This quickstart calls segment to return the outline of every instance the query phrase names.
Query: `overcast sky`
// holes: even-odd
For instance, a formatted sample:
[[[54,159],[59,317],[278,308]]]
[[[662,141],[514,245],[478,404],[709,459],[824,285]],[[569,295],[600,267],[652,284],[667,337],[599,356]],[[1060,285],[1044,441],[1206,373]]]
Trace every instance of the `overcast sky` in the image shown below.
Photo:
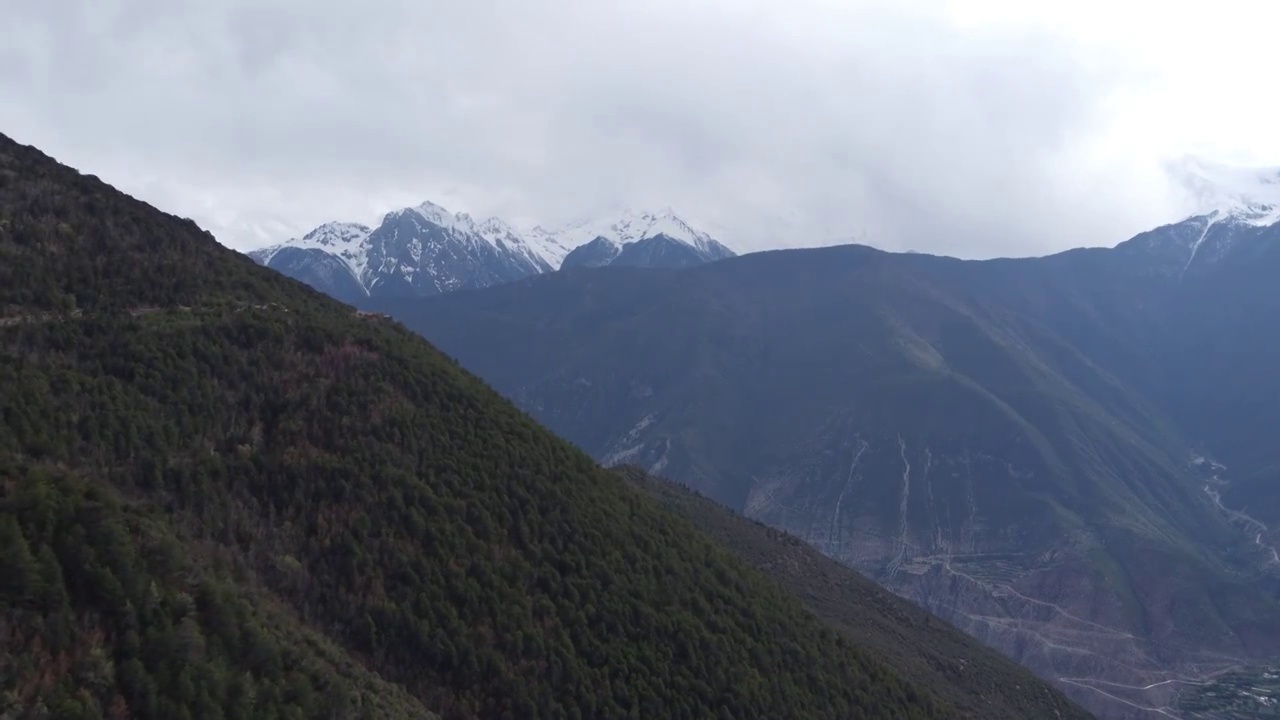
[[[1113,244],[1187,210],[1163,171],[1163,163],[1189,153],[1236,165],[1280,164],[1273,50],[1280,3],[1216,0],[1212,4],[1121,0],[896,0],[361,0],[0,0],[0,130],[175,214],[194,218],[228,245],[245,249],[284,239],[330,219],[372,222],[387,210],[430,199],[451,209],[528,224],[551,224],[628,205],[640,209],[669,207],[739,250],[824,244],[852,237],[886,249],[912,249],[971,257],[1036,254],[1078,245]]]

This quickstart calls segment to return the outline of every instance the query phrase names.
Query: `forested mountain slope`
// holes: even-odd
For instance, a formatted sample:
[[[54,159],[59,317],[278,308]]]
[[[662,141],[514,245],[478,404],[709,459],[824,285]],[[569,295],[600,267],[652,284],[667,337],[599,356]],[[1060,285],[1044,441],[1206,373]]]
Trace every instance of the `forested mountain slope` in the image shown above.
[[[0,683],[6,716],[193,718],[353,717],[536,718],[656,717],[937,718],[964,716],[930,689],[822,624],[792,596],[530,419],[405,328],[340,304],[220,246],[193,224],[167,215],[0,136],[0,544],[4,584],[0,589]]]
[[[1083,715],[1046,682],[1031,677],[1016,663],[912,603],[888,592],[856,571],[826,556],[799,538],[750,519],[680,485],[650,476],[635,467],[622,467],[618,472],[673,512],[688,519],[700,531],[802,599],[811,611],[859,645],[935,688],[941,697],[963,711],[984,718],[1063,718]]]

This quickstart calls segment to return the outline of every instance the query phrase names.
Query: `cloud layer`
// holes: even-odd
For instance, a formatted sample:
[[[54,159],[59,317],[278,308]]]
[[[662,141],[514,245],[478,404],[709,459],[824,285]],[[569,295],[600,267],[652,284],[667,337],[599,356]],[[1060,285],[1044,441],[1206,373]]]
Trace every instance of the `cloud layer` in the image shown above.
[[[368,0],[364,3],[284,0],[46,0],[19,4],[0,31],[0,129],[172,212],[194,218],[230,246],[245,248],[283,239],[329,219],[372,221],[384,211],[428,199],[477,216],[498,215],[517,223],[554,223],[624,205],[673,208],[740,250],[823,244],[852,236],[881,247],[973,256],[1037,254],[1076,245],[1110,244],[1176,214],[1178,208],[1151,155],[1136,158],[1115,150],[1116,101],[1145,82],[1131,64],[1034,29],[957,24],[942,2],[896,3],[625,0]]]

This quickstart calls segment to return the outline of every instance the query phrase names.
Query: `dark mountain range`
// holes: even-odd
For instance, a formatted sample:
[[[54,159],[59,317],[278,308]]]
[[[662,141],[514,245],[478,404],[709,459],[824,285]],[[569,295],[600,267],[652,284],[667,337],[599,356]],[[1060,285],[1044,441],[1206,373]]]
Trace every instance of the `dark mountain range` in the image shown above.
[[[759,253],[680,271],[577,270],[425,302],[380,304],[559,433],[607,464],[629,463],[672,477],[754,518],[793,533],[1012,656],[1107,717],[1157,717],[1181,681],[1280,653],[1277,542],[1271,531],[1280,521],[1280,451],[1271,438],[1277,425],[1280,348],[1280,226],[1267,223],[1262,212],[1222,211],[1151,231],[1112,249],[1078,250],[1038,259],[968,261],[918,254],[891,254],[860,246]]]
[[[534,422],[401,325],[345,306],[219,246],[210,235],[0,135],[0,475],[0,715],[18,718],[498,718],[659,717],[930,718],[979,717],[950,705],[965,678],[914,673],[827,626],[777,584]],[[1084,716],[1051,690],[1033,694],[1054,717]]]

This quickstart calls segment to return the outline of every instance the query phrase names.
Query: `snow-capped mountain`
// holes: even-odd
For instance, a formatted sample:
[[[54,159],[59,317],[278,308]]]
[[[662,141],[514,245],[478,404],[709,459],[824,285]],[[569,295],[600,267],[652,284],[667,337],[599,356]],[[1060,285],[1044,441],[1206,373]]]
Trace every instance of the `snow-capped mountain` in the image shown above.
[[[317,249],[336,255],[353,268],[355,275],[359,276],[363,270],[365,254],[361,246],[372,231],[370,227],[356,223],[333,222],[324,224],[296,240],[289,242],[287,246],[302,249]],[[271,254],[287,245],[277,245],[272,247],[253,252]]]
[[[551,270],[559,250],[546,242],[535,246],[525,242],[521,236],[496,218],[479,224],[465,213],[452,214],[434,203],[425,202],[417,206],[387,213],[376,228],[352,223],[327,223],[299,238],[248,253],[254,260],[309,284],[344,301],[353,302],[371,295],[427,295],[459,289],[483,287]]]
[[[612,221],[582,221],[566,227],[558,232],[563,244],[576,248],[563,259],[562,267],[616,265],[648,267],[685,267],[734,256],[734,252],[705,233],[696,230],[669,209],[661,213],[639,213],[626,210],[619,219]]]
[[[372,231],[368,226],[355,223],[330,222],[320,226],[303,236],[284,243],[249,252],[248,256],[257,262],[310,285],[345,302],[355,302],[369,293],[362,279],[365,275],[368,252],[368,238]]]
[[[1280,168],[1236,168],[1189,156],[1175,163],[1170,169],[1174,179],[1186,192],[1194,208],[1194,216],[1213,216],[1218,221],[1230,220],[1256,226],[1268,226],[1280,222]]]
[[[1141,253],[1153,273],[1184,277],[1202,268],[1227,261],[1248,263],[1260,253],[1269,251],[1280,238],[1280,168],[1236,168],[1188,156],[1169,166],[1171,177],[1184,192],[1191,215],[1182,220],[1141,234],[1121,245],[1120,250]]]
[[[465,213],[453,215],[433,203],[424,203],[416,207],[388,213],[368,238],[368,265],[364,281],[371,295],[428,295],[462,289],[472,289],[517,280],[527,276],[551,270],[550,264],[513,234],[487,234]],[[492,231],[498,228],[485,223]]]
[[[637,212],[626,208],[617,219],[586,219],[571,223],[553,233],[570,246],[577,247],[602,236],[620,245],[628,244],[659,235],[664,235],[694,246],[704,251],[718,245],[708,234],[696,230],[668,208],[659,213]]]
[[[478,223],[466,213],[454,213],[427,201],[417,206],[387,213],[375,229],[356,223],[329,222],[298,238],[248,253],[251,258],[347,302],[358,302],[363,296],[427,295],[504,283],[567,266],[616,264],[649,267],[683,267],[732,256],[734,252],[668,211],[661,213],[626,213],[614,220],[577,222],[558,229],[535,228],[524,232],[495,217]]]

